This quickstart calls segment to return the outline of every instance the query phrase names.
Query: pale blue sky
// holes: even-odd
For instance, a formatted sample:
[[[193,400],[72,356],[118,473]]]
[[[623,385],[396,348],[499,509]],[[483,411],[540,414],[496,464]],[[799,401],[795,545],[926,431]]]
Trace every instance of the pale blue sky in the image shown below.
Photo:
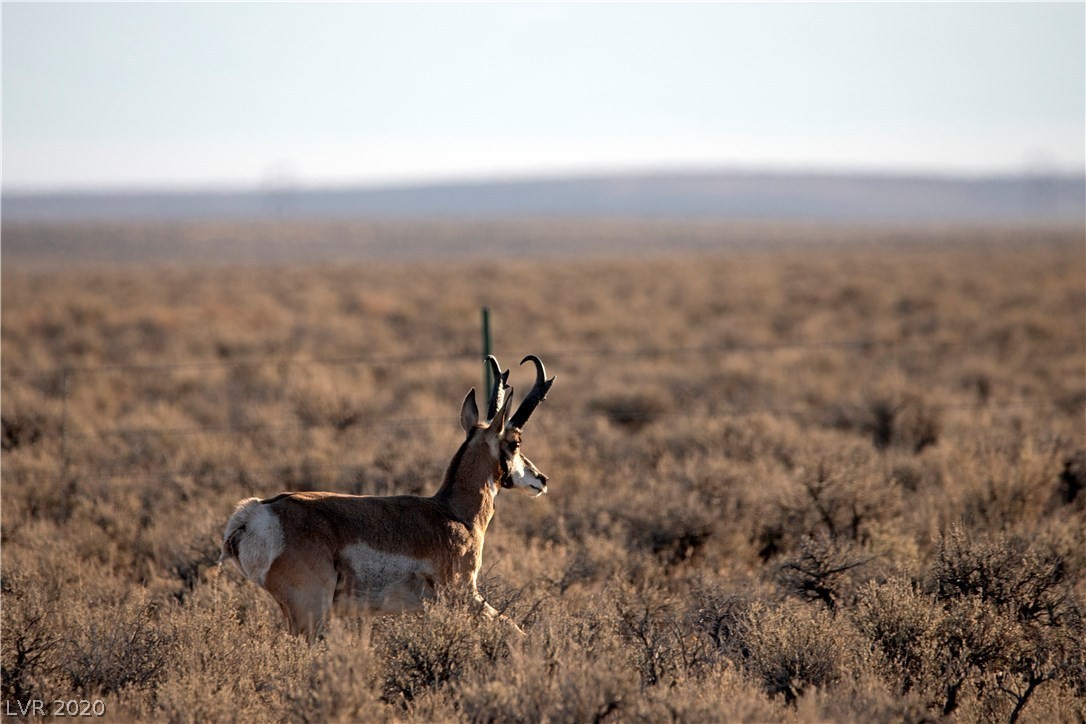
[[[285,173],[306,186],[666,168],[833,169],[974,173],[1050,169],[1083,172],[1086,157],[1086,4],[1051,4],[387,5],[381,4],[3,4],[3,183],[5,189],[245,186]]]

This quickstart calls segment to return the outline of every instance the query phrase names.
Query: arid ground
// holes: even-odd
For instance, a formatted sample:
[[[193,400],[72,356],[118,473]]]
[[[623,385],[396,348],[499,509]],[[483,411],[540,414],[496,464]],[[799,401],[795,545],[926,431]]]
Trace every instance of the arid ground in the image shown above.
[[[2,692],[5,716],[33,702],[100,701],[110,721],[1084,721],[1086,712],[1086,254],[1083,228],[846,227],[790,225],[508,221],[503,223],[4,226],[2,284]],[[289,636],[269,594],[216,564],[223,525],[239,498],[314,489],[364,494],[431,494],[461,440],[458,407],[469,387],[482,384],[479,318],[483,305],[491,309],[495,350],[521,393],[532,383],[523,355],[537,353],[559,379],[525,431],[524,451],[550,478],[550,494],[538,500],[503,492],[487,538],[482,587],[487,599],[526,629],[524,638],[449,601],[413,616],[334,622],[315,646]]]

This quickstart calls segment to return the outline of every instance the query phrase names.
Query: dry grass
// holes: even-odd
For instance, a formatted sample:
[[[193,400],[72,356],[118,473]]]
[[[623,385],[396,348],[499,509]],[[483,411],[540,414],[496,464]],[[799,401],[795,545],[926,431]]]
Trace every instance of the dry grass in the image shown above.
[[[1086,715],[1086,465],[1086,280],[1081,231],[945,238],[937,233],[902,243],[795,244],[632,258],[461,259],[448,262],[74,267],[3,265],[2,695],[5,702],[100,697],[113,720],[462,721],[813,721],[984,720],[1081,721]],[[508,365],[532,351],[560,378],[526,434],[526,451],[551,478],[551,494],[538,501],[502,495],[487,543],[485,594],[529,632],[522,640],[449,602],[412,618],[336,622],[326,640],[313,647],[287,637],[268,595],[215,565],[220,531],[237,498],[310,487],[356,493],[431,493],[460,438],[455,413],[467,387],[479,384],[477,310],[492,307],[498,355]],[[525,389],[531,374],[516,370],[513,385]]]

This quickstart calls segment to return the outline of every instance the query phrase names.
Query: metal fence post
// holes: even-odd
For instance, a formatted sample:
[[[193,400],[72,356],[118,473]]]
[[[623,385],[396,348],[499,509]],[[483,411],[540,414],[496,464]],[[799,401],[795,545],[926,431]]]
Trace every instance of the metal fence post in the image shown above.
[[[482,336],[482,354],[484,359],[492,353],[491,342],[490,321],[489,308],[484,306],[481,310]],[[483,393],[484,397],[488,396],[494,383],[493,376],[490,365],[484,364],[484,380]]]
[[[67,479],[70,465],[69,456],[68,434],[69,422],[69,404],[72,370],[68,367],[63,368],[62,385],[62,396],[61,443],[61,477],[62,481]]]

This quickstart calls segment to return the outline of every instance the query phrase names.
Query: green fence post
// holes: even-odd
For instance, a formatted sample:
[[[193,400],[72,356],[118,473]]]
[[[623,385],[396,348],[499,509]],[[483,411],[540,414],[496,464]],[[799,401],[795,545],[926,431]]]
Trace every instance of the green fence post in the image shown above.
[[[489,311],[489,307],[482,307],[481,311],[482,331],[482,354],[484,359],[492,353]],[[494,383],[492,372],[489,364],[484,364],[484,380],[483,395],[488,398],[491,389]]]

